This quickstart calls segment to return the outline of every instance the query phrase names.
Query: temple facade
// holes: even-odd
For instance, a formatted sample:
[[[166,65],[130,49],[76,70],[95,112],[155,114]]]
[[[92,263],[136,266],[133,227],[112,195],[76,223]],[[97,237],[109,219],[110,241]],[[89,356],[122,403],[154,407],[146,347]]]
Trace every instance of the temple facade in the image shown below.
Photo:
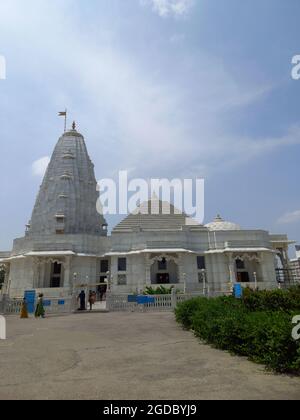
[[[296,281],[300,283],[300,247],[298,244],[296,247],[296,257],[290,261],[291,268],[293,273],[293,276]]]
[[[34,290],[50,297],[70,296],[84,285],[91,289],[107,281],[113,293],[130,293],[141,292],[147,287],[162,285],[184,291],[196,291],[227,292],[237,282],[262,288],[276,288],[279,280],[278,272],[284,273],[289,268],[288,247],[290,243],[286,235],[273,235],[263,230],[247,230],[234,223],[226,222],[220,215],[206,225],[199,225],[192,219],[176,210],[173,206],[154,197],[127,217],[108,234],[108,226],[103,216],[97,212],[96,206],[99,196],[92,162],[88,154],[84,139],[73,124],[73,129],[64,133],[57,143],[37,197],[31,219],[26,228],[25,236],[14,241],[12,252],[0,252],[0,267],[4,274],[2,292],[13,298],[21,298],[26,290]]]

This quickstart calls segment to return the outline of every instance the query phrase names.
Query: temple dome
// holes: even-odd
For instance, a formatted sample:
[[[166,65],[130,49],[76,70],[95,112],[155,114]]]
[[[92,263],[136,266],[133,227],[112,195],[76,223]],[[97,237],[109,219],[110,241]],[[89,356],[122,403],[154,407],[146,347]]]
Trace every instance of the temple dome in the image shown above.
[[[214,219],[214,221],[205,225],[209,230],[214,231],[237,231],[241,230],[241,226],[237,224],[232,222],[226,221],[219,215]]]
[[[159,200],[159,199],[155,194],[150,200],[143,203],[133,212],[130,214],[113,229],[113,233],[130,232],[134,231],[151,230],[165,231],[169,230],[178,231],[182,230],[186,226],[200,226],[196,220],[188,216],[184,213],[177,209],[171,204],[167,202]]]

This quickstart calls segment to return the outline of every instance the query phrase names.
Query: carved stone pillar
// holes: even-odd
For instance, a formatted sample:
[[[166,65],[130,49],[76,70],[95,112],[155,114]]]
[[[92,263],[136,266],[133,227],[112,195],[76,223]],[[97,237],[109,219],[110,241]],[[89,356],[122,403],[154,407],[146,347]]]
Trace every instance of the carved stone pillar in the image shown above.
[[[266,266],[267,262],[265,259],[265,255],[262,251],[260,254],[259,262],[261,270],[262,280],[262,282],[268,282],[269,280],[268,271]],[[274,271],[275,273],[275,270]]]
[[[288,249],[284,249],[283,253],[284,257],[285,264],[285,268],[288,269],[290,268],[289,258]]]
[[[33,258],[33,287],[34,289],[38,289],[41,288],[41,266],[42,262],[41,258]]]
[[[178,282],[181,283],[185,283],[186,279],[186,276],[184,276],[183,258],[183,255],[179,253],[177,261],[178,269]]]
[[[145,254],[145,282],[147,287],[151,287],[151,272],[152,262],[150,258],[150,254]]]
[[[65,288],[69,288],[71,292],[73,288],[71,276],[71,263],[72,257],[67,256],[62,264],[63,264],[64,270],[64,280],[62,285],[61,286]]]
[[[231,254],[228,254],[229,264],[229,266],[230,282],[232,285],[236,283],[237,279],[236,278],[236,271],[235,269],[236,265],[234,257],[233,259],[233,254],[229,253]]]
[[[4,272],[5,274],[3,286],[2,290],[2,294],[4,295],[9,294],[10,282],[10,265],[9,263],[5,263],[1,265],[4,269]]]

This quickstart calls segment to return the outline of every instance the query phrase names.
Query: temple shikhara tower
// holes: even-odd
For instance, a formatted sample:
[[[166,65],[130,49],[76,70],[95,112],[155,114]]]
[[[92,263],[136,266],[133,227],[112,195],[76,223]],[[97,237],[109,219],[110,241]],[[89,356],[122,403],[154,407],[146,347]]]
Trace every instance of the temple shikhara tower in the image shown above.
[[[92,289],[107,280],[111,285],[112,293],[131,293],[140,292],[148,286],[167,285],[180,290],[197,291],[204,289],[217,292],[226,292],[236,282],[246,285],[257,285],[261,288],[276,288],[278,281],[289,281],[289,270],[288,247],[291,242],[286,235],[273,235],[264,230],[245,230],[235,223],[227,222],[220,216],[206,225],[200,225],[172,207],[170,214],[165,214],[164,207],[168,205],[155,197],[127,217],[108,234],[108,226],[103,216],[98,213],[96,205],[99,198],[93,164],[88,154],[84,138],[77,130],[74,122],[72,129],[61,135],[55,148],[36,200],[31,219],[26,228],[25,236],[14,241],[13,250],[8,252],[0,252],[0,266],[6,271],[2,293],[18,298],[22,297],[26,291],[33,289],[49,297],[61,297],[73,295],[82,284]],[[156,214],[144,214],[145,207],[157,209]]]
[[[25,237],[14,241],[14,246],[10,258],[5,260],[6,268],[6,288],[11,296],[22,296],[24,290],[34,288],[41,291],[52,289],[50,292],[62,295],[72,293],[74,273],[78,272],[79,279],[84,274],[84,282],[89,278],[95,282],[97,270],[97,262],[96,255],[105,252],[105,244],[103,240],[107,235],[107,225],[105,219],[97,212],[96,203],[99,197],[93,164],[88,154],[83,136],[77,131],[74,122],[72,130],[65,132],[58,142],[55,148],[39,191],[30,221],[26,227]]]
[[[76,131],[74,122],[72,130],[65,133],[59,140],[55,148],[36,201],[31,220],[28,226],[27,236],[32,237],[63,234],[76,234],[106,236],[106,223],[103,217],[98,214],[96,205],[99,195],[96,188],[97,184],[95,177],[93,163],[89,157],[83,136]]]

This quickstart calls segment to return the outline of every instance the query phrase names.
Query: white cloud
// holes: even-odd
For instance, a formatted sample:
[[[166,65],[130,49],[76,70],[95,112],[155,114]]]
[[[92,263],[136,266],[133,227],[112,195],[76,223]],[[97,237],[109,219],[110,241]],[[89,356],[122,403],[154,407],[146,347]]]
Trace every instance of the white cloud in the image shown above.
[[[194,0],[141,0],[141,4],[151,4],[153,11],[157,13],[160,17],[176,16],[174,17],[185,16],[190,11],[194,3]]]
[[[144,177],[163,177],[206,176],[243,163],[274,149],[300,143],[300,127],[294,127],[278,138],[264,138],[240,137],[231,133],[224,122],[235,116],[243,107],[258,101],[270,91],[271,87],[242,80],[236,81],[219,58],[210,56],[201,50],[198,55],[184,54],[184,66],[178,61],[178,68],[174,69],[171,64],[154,63],[149,67],[138,57],[116,43],[107,41],[107,33],[103,35],[101,30],[87,43],[76,23],[82,16],[72,8],[73,1],[64,0],[63,6],[57,7],[58,1],[45,3],[35,0],[11,0],[11,2],[0,3],[0,27],[10,27],[12,21],[17,21],[19,30],[25,36],[11,39],[12,47],[22,42],[19,51],[23,52],[20,61],[27,55],[39,57],[38,62],[28,60],[26,70],[32,80],[41,80],[41,75],[59,71],[60,76],[55,84],[45,85],[47,100],[55,110],[59,110],[66,106],[78,120],[78,128],[84,126],[83,133],[87,137],[89,149],[97,170],[109,178],[120,169],[135,168],[131,176]],[[183,6],[173,9],[167,7],[171,2],[156,2],[179,14],[186,10]],[[45,161],[32,170],[40,177],[46,165]],[[168,71],[174,70],[175,77],[168,77]],[[28,25],[26,17],[30,14],[32,24]],[[23,61],[14,65],[24,69]],[[100,158],[104,153],[109,157],[104,160]],[[53,31],[53,23],[58,30]],[[40,31],[40,37],[35,36]]]
[[[32,172],[34,176],[43,177],[46,171],[50,161],[50,158],[47,156],[39,159],[32,163]]]
[[[0,55],[0,80],[5,80],[6,78],[6,60],[4,56]]]
[[[279,218],[278,223],[281,224],[292,224],[300,222],[300,210],[295,210],[297,211],[289,212],[285,213],[282,217]]]

